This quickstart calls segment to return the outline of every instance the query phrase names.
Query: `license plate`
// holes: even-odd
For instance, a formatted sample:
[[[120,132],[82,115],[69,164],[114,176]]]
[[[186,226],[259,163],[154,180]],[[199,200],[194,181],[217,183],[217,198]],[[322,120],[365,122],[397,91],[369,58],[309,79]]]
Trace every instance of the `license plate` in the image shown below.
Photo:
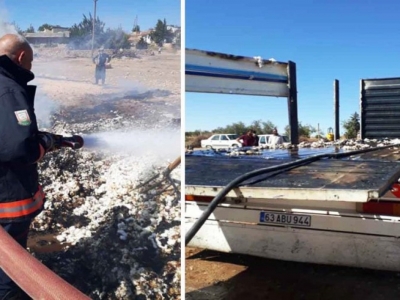
[[[311,216],[307,215],[289,214],[264,211],[260,213],[260,223],[267,223],[285,225],[301,226],[306,227],[310,227],[311,225]]]

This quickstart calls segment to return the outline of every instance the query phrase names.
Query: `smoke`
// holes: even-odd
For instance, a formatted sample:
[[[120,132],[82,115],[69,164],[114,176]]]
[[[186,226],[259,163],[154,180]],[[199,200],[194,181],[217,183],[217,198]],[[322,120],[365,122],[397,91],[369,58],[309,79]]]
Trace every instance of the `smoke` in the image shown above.
[[[124,91],[125,95],[135,95],[139,93],[143,93],[147,91],[148,91],[148,89],[138,82],[137,82],[130,80],[119,80],[118,84],[117,82],[117,87],[122,90]]]
[[[14,25],[8,22],[8,14],[6,9],[5,8],[4,1],[0,0],[0,36],[2,36],[6,34],[11,34],[9,33],[15,34],[18,32],[17,31]]]
[[[84,138],[86,148],[96,148],[121,154],[126,154],[138,157],[153,157],[157,160],[172,160],[180,155],[180,131],[166,128],[162,129],[134,130],[127,132],[122,132],[118,131],[97,133],[82,137]]]
[[[51,122],[51,117],[53,113],[59,110],[60,106],[57,102],[54,101],[44,93],[40,93],[36,95],[35,100],[35,113],[38,125],[39,128],[48,127],[50,126]]]
[[[2,36],[6,34],[17,34],[17,30],[16,30],[14,25],[12,24],[7,23],[3,22],[0,22],[0,36]],[[1,11],[0,14],[0,19],[3,19],[1,15]]]

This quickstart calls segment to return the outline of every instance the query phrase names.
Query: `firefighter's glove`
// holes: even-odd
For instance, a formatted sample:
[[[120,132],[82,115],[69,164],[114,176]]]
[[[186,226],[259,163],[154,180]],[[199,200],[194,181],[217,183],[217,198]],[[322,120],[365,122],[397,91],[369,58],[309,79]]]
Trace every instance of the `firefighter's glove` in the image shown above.
[[[60,149],[61,148],[62,136],[46,132],[40,132],[38,135],[40,144],[43,146],[46,152],[49,152]]]

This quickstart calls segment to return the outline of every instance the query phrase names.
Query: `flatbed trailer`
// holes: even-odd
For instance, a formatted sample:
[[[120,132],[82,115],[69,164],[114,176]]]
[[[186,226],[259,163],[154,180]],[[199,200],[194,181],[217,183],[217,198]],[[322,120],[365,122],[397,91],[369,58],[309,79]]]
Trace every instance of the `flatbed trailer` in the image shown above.
[[[350,159],[325,159],[275,174],[267,174],[251,179],[229,192],[223,202],[219,205],[190,242],[189,246],[204,248],[218,251],[239,253],[284,260],[359,267],[385,270],[400,271],[400,200],[392,192],[400,176],[400,151],[395,147],[358,155]],[[185,170],[185,192],[186,196],[185,229],[189,229],[205,210],[209,203],[225,185],[240,174],[264,167],[284,163],[283,159],[234,158],[219,156],[212,157],[187,155]]]

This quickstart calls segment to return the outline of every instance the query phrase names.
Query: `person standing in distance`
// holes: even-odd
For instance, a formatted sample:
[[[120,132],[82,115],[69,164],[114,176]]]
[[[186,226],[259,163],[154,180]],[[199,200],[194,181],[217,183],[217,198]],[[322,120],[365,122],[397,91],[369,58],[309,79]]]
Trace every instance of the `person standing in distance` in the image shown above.
[[[102,46],[98,51],[98,55],[97,55],[92,59],[94,64],[96,65],[95,70],[95,82],[97,85],[100,79],[103,85],[105,84],[106,72],[106,64],[110,63],[111,58],[109,55],[104,52],[104,48]]]

